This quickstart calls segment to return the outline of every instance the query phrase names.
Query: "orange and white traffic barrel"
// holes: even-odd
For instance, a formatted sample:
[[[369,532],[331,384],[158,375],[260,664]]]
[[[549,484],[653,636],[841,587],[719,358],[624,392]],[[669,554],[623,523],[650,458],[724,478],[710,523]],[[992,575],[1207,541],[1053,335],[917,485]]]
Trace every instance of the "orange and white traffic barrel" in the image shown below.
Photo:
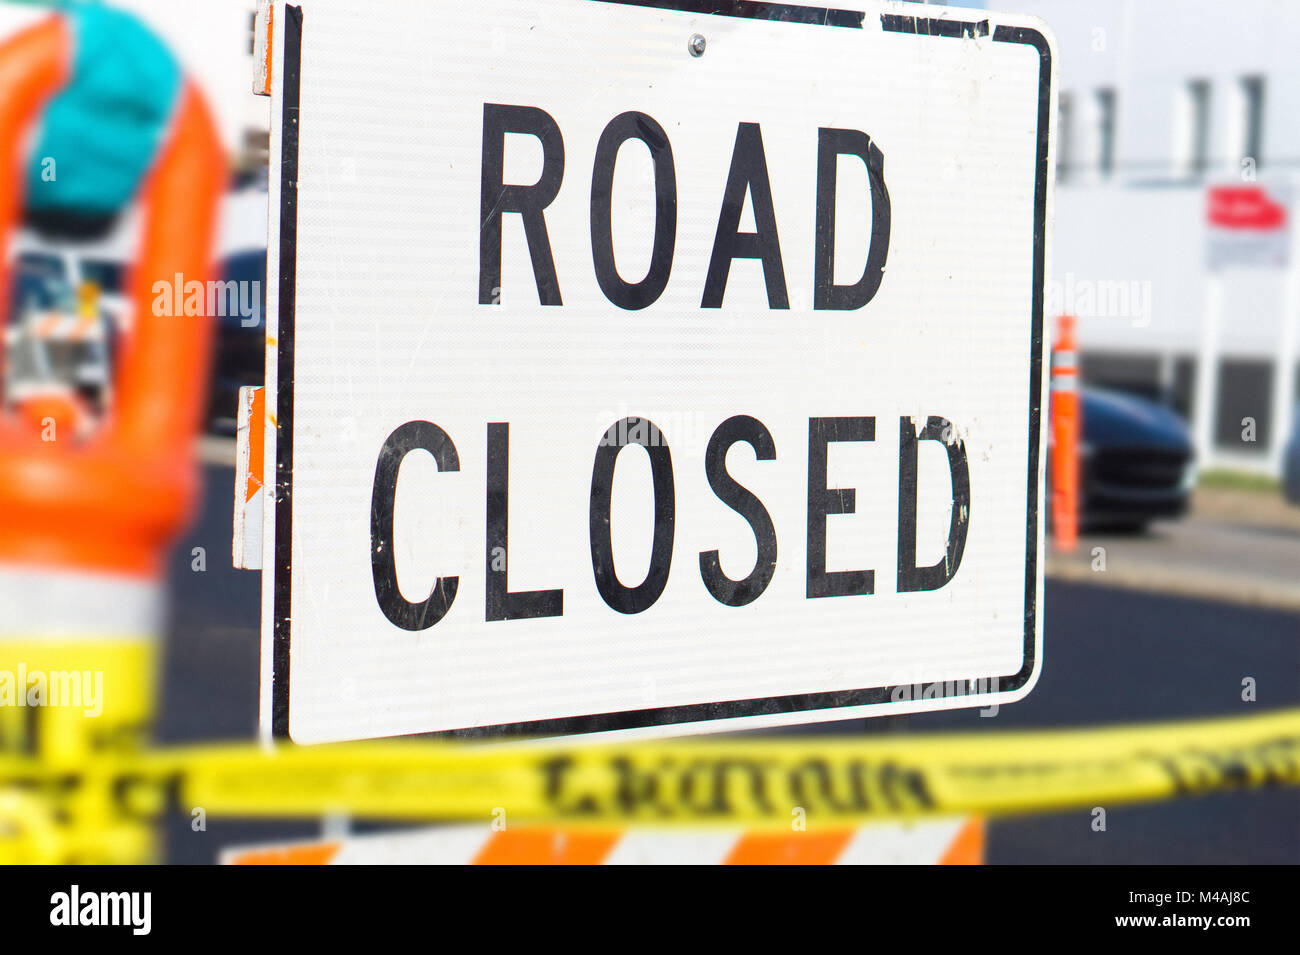
[[[183,83],[165,136],[137,194],[143,212],[139,247],[125,293],[134,306],[134,320],[121,345],[114,375],[114,406],[90,432],[69,425],[70,412],[41,411],[38,398],[0,401],[0,696],[0,753],[25,753],[52,767],[74,766],[95,750],[136,747],[147,735],[154,708],[154,674],[164,609],[163,570],[167,549],[191,515],[199,477],[192,453],[205,393],[211,334],[207,319],[158,316],[151,306],[157,281],[208,280],[218,204],[227,176],[225,156],[207,107],[193,83]],[[26,143],[47,102],[71,81],[78,34],[66,16],[52,16],[0,43],[0,159],[11,172],[20,168]],[[152,857],[152,837],[144,827],[113,821],[111,807],[102,806],[101,823],[58,861],[141,861]],[[21,175],[0,175],[0,303],[7,322],[10,283],[8,241],[24,214]]]

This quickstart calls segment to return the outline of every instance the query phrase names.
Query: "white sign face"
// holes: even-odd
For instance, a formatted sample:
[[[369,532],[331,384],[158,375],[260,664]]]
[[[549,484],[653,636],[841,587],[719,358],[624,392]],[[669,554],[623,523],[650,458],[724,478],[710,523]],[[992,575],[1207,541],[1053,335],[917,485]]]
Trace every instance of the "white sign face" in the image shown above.
[[[1051,41],[1036,20],[892,3],[856,12],[737,2],[728,16],[648,2],[325,2],[275,10],[272,256],[267,408],[276,416],[266,450],[279,475],[264,537],[264,726],[301,743],[447,731],[539,734],[695,732],[1009,702],[1028,693],[1041,667],[1043,314],[1054,72]]]

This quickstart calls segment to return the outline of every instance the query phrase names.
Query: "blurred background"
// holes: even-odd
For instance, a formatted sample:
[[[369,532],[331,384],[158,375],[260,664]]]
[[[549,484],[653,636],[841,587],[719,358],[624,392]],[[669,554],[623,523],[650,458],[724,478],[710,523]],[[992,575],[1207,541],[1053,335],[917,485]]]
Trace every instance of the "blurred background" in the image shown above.
[[[1079,540],[1071,551],[1049,545],[1043,677],[1030,697],[993,715],[967,710],[808,727],[818,733],[908,733],[958,728],[980,732],[1238,714],[1300,704],[1300,254],[1292,227],[1300,169],[1300,9],[1282,0],[1011,0],[993,6],[1042,16],[1056,33],[1059,55],[1056,216],[1048,295],[1050,316],[1074,315],[1080,367]],[[196,450],[203,481],[192,521],[180,535],[165,570],[168,605],[158,736],[164,742],[254,738],[257,724],[260,575],[230,569],[236,389],[263,381],[268,99],[252,96],[254,4],[243,0],[119,0],[160,38],[207,99],[232,173],[219,207],[216,275],[260,291],[243,308],[213,320],[215,340]],[[128,205],[92,237],[45,229],[37,217],[22,221],[7,250],[10,279],[4,335],[3,395],[8,407],[33,393],[66,392],[95,413],[112,410],[115,359],[133,318],[124,283],[138,242],[140,210]],[[988,862],[1300,863],[1300,797],[1286,790],[1230,794],[1111,811],[1107,832],[1094,832],[1080,812],[993,822],[988,835]],[[212,822],[198,833],[182,818],[167,833],[168,860],[210,863],[225,844],[315,835],[319,826]],[[49,13],[40,4],[0,2],[0,41]]]

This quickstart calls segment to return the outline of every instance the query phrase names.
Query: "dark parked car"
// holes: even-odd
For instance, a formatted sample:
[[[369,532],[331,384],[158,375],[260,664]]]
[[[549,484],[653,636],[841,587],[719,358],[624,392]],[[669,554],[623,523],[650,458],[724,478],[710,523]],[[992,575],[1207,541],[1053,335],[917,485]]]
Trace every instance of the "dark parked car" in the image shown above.
[[[1195,478],[1193,451],[1186,423],[1173,411],[1161,405],[1127,394],[1085,387],[1080,390],[1083,434],[1080,446],[1080,522],[1083,527],[1139,529],[1152,519],[1178,516],[1186,512]],[[1048,482],[1049,526],[1052,449],[1049,436]]]
[[[209,402],[208,423],[209,431],[231,434],[235,431],[238,389],[242,386],[261,386],[264,381],[265,343],[266,327],[265,322],[266,250],[251,250],[230,255],[223,263],[222,281],[239,283],[245,302],[253,306],[252,315],[226,314],[216,318],[214,363]],[[253,287],[259,291],[255,296],[248,293]]]
[[[1283,480],[1285,497],[1290,504],[1300,505],[1300,406],[1297,407],[1293,415],[1291,432],[1289,436],[1284,455],[1284,469]]]

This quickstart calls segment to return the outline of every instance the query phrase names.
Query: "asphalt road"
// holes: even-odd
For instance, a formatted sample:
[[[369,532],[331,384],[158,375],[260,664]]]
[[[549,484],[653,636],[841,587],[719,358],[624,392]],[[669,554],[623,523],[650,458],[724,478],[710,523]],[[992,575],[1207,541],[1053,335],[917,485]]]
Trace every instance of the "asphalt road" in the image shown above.
[[[1043,675],[1031,696],[987,719],[973,709],[916,715],[908,718],[823,724],[817,732],[903,732],[968,729],[977,734],[1015,728],[1080,726],[1236,714],[1300,705],[1300,612],[1109,586],[1103,573],[1086,582],[1048,578],[1045,609],[1045,647]],[[257,724],[259,574],[230,569],[232,470],[208,465],[202,514],[178,545],[171,566],[172,609],[166,647],[160,739],[172,743],[252,738]],[[1093,832],[1091,812],[1077,811],[995,822],[990,826],[987,858],[990,863],[1300,863],[1300,792],[1292,789],[1225,794],[1140,807],[1109,807],[1106,832]],[[187,818],[168,825],[168,857],[175,862],[212,862],[222,846],[315,835],[316,825],[209,820],[207,832],[192,832]],[[1152,562],[1167,550],[1171,566],[1188,559],[1188,533],[1179,530],[1132,542]],[[1242,678],[1250,676],[1257,681],[1257,702],[1241,702]],[[192,548],[205,547],[206,571],[193,571]],[[1214,550],[1211,561],[1226,559]]]

